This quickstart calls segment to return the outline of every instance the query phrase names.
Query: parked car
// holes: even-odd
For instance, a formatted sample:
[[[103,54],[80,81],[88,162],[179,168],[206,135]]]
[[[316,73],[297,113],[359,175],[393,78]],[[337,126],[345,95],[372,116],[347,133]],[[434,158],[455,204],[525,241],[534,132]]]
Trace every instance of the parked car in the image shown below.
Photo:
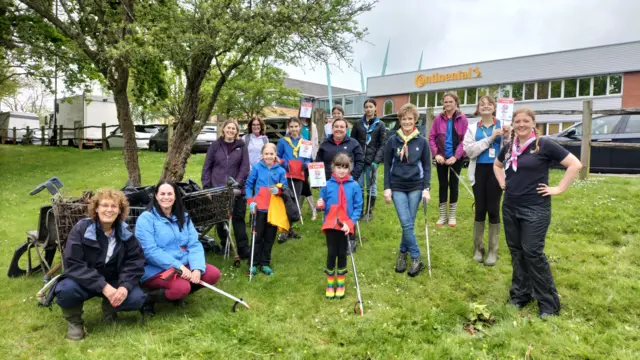
[[[192,153],[205,152],[207,151],[210,144],[217,139],[217,129],[215,125],[205,125],[198,135],[192,149]],[[155,134],[149,138],[148,147],[150,151],[168,151],[168,128],[166,126],[162,128]]]
[[[41,129],[37,128],[33,129],[30,129],[30,137],[29,141],[28,141],[26,132],[19,141],[22,145],[28,143],[34,145],[41,145],[42,143],[42,133]],[[45,129],[45,145],[49,145],[48,137],[49,133],[47,129]]]
[[[640,113],[627,115],[609,115],[597,117],[592,120],[592,142],[607,143],[640,143]],[[624,149],[595,146],[591,148],[590,171],[608,173],[640,173],[640,149]],[[548,136],[580,159],[581,145],[567,145],[569,141],[582,141],[582,123],[578,123],[557,134]],[[558,163],[553,167],[561,167]]]
[[[166,127],[166,125],[159,125],[134,125],[136,141],[138,149],[148,149],[149,145],[149,140],[151,136],[158,132],[161,127]],[[123,134],[121,129],[118,125],[111,133],[107,138],[107,148],[123,148],[124,146]]]

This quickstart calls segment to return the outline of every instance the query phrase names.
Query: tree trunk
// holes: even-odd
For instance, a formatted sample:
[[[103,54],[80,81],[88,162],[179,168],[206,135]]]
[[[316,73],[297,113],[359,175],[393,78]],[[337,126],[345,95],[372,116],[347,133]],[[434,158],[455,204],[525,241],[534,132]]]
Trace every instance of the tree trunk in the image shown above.
[[[129,73],[128,67],[118,61],[115,66],[117,73],[117,77],[111,77],[109,82],[113,91],[117,112],[118,121],[122,131],[124,143],[123,156],[128,175],[127,186],[141,186],[141,177],[138,159],[137,146],[135,138],[135,130],[131,115],[130,105],[127,92]]]

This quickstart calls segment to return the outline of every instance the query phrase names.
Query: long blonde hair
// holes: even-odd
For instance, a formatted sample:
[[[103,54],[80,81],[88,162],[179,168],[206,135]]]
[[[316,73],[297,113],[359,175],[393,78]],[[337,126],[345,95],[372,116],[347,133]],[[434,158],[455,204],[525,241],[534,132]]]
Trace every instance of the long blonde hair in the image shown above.
[[[534,127],[534,131],[536,136],[535,147],[532,152],[539,152],[539,143],[540,135],[536,125],[535,113],[532,109],[525,107],[518,109],[514,111],[512,119],[513,118],[514,120],[516,116],[520,114],[524,114],[530,117],[533,121]],[[511,141],[513,142],[517,140],[515,133],[515,126],[512,126],[511,135]]]

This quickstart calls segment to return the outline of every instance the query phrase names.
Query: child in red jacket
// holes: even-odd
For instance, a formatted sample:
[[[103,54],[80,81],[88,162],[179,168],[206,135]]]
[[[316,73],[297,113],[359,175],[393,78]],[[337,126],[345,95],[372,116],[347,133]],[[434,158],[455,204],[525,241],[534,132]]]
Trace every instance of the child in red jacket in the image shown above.
[[[327,185],[321,189],[319,198],[316,206],[320,210],[329,209],[325,212],[322,230],[326,237],[328,253],[325,272],[327,276],[327,286],[325,294],[326,298],[331,299],[336,298],[340,299],[344,297],[345,290],[344,283],[346,271],[346,261],[348,239],[349,235],[354,235],[355,225],[361,214],[363,202],[361,189],[357,182],[350,175],[353,165],[351,158],[346,153],[339,153],[332,161],[332,177],[327,181]],[[336,272],[336,256],[338,261]]]

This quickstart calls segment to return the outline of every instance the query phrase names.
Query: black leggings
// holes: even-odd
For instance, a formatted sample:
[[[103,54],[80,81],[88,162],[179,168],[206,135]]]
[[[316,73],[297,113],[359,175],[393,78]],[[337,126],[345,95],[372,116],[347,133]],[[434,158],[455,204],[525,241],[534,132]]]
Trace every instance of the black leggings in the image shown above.
[[[232,210],[232,225],[238,250],[241,253],[249,248],[248,236],[246,230],[245,216],[246,212],[246,199],[243,195],[239,197],[235,197]],[[228,233],[224,223],[220,223],[216,225],[216,231],[220,240],[220,244],[224,247],[227,241]]]
[[[457,203],[458,199],[458,190],[459,182],[457,176],[450,171],[449,172],[449,168],[453,169],[459,176],[461,171],[462,165],[462,161],[458,160],[451,166],[437,164],[436,166],[438,175],[439,187],[439,203],[446,203],[447,201],[448,190],[450,190],[450,194],[449,203]]]
[[[333,270],[336,265],[336,256],[338,259],[338,269],[342,269],[346,268],[347,260],[346,261],[347,243],[347,238],[343,231],[335,230],[326,230],[326,237],[328,253],[326,266],[328,270]]]
[[[267,222],[267,212],[262,212],[258,211],[256,215],[256,235],[255,239],[253,265],[257,266],[260,265],[264,265],[269,266],[271,261],[271,254],[273,243],[274,243],[277,231],[277,227]]]
[[[500,187],[493,171],[493,164],[476,164],[475,173],[475,183],[473,187],[475,202],[475,221],[484,223],[488,212],[490,224],[500,224],[500,202],[502,194],[502,190]]]

